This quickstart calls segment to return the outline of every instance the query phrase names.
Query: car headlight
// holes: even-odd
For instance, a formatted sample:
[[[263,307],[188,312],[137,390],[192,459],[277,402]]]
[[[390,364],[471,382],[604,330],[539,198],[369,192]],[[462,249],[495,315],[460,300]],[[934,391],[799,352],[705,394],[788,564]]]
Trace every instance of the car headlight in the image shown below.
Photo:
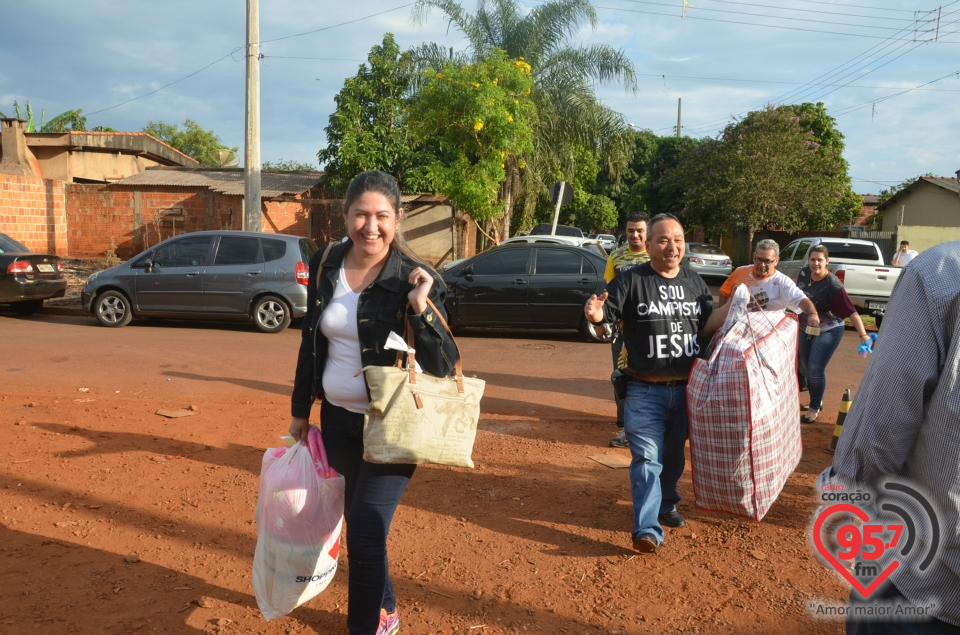
[[[99,276],[100,272],[95,272],[88,277],[87,282],[86,284],[89,285]]]

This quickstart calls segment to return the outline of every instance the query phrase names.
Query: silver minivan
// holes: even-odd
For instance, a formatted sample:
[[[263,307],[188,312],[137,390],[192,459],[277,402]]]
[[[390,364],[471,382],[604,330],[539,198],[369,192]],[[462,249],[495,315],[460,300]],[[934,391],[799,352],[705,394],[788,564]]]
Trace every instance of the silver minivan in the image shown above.
[[[302,317],[307,311],[308,262],[318,248],[311,239],[289,235],[232,231],[200,231],[177,236],[164,241],[122,264],[90,276],[81,295],[84,309],[90,311],[103,326],[118,327],[126,325],[135,317],[164,317],[194,319],[251,320],[262,332],[275,333],[285,330],[293,318]]]

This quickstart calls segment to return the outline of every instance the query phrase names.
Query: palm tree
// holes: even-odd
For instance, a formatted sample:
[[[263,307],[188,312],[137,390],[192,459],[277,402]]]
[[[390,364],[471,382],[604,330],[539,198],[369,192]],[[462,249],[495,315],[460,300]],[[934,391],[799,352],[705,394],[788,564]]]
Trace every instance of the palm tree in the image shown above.
[[[535,154],[527,160],[528,169],[521,171],[515,160],[506,166],[508,172],[500,197],[505,202],[504,233],[508,227],[514,202],[521,186],[527,195],[523,221],[528,223],[538,199],[546,193],[546,183],[557,173],[568,175],[574,173],[572,146],[584,146],[597,153],[613,177],[629,162],[628,129],[623,116],[601,103],[595,95],[595,85],[619,82],[629,91],[636,92],[636,78],[632,62],[621,51],[606,45],[575,47],[568,43],[584,24],[596,27],[596,13],[588,0],[551,0],[527,12],[516,0],[479,0],[475,13],[470,15],[456,0],[417,0],[413,10],[413,20],[422,25],[433,8],[444,13],[449,26],[454,26],[467,37],[467,51],[458,52],[429,43],[411,50],[423,67],[440,68],[445,62],[462,63],[480,61],[494,48],[502,49],[512,58],[521,58],[530,64],[535,86],[532,97],[539,112],[535,132]]]

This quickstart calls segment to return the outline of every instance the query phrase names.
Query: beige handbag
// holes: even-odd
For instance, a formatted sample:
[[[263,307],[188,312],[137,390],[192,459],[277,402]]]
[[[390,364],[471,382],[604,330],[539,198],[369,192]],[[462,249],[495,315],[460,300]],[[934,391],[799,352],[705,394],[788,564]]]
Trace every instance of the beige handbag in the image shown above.
[[[458,353],[454,376],[440,378],[416,371],[415,353],[398,351],[396,366],[371,366],[364,369],[371,400],[366,416],[363,438],[365,460],[372,463],[405,464],[431,463],[473,468],[472,453],[480,411],[479,404],[485,385],[484,380],[463,377],[461,358]],[[407,318],[405,331],[408,348],[413,349],[413,330]],[[428,300],[430,306],[452,338],[449,327],[436,307]]]

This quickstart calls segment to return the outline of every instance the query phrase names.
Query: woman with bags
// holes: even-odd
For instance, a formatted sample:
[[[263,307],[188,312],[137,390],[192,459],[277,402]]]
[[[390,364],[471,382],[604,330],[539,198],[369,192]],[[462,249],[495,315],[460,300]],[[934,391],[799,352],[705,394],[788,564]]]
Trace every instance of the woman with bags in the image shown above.
[[[798,276],[797,285],[815,305],[817,312],[809,321],[806,314],[800,314],[799,364],[801,373],[806,376],[809,387],[810,402],[807,414],[801,417],[802,423],[815,423],[822,406],[822,401],[826,387],[825,369],[841,341],[844,332],[845,320],[848,316],[861,337],[861,342],[870,342],[869,337],[859,316],[840,280],[828,270],[829,251],[823,244],[811,247],[808,257],[808,265],[801,270]],[[819,329],[819,335],[806,334],[807,325]]]
[[[317,252],[309,263],[308,311],[304,319],[292,399],[290,433],[297,440],[306,439],[310,410],[315,399],[320,401],[321,436],[332,467],[345,477],[345,513],[349,571],[348,631],[353,635],[390,635],[400,630],[396,601],[388,569],[386,542],[393,515],[416,466],[411,464],[376,464],[365,461],[363,439],[364,418],[370,399],[362,369],[369,366],[393,366],[397,351],[384,348],[390,331],[403,335],[405,313],[413,330],[416,358],[425,372],[438,377],[448,376],[458,359],[457,347],[436,313],[444,311],[445,284],[429,266],[420,262],[403,242],[398,225],[402,217],[401,194],[395,179],[381,171],[366,171],[355,177],[348,187],[344,203],[344,216],[349,240]]]

